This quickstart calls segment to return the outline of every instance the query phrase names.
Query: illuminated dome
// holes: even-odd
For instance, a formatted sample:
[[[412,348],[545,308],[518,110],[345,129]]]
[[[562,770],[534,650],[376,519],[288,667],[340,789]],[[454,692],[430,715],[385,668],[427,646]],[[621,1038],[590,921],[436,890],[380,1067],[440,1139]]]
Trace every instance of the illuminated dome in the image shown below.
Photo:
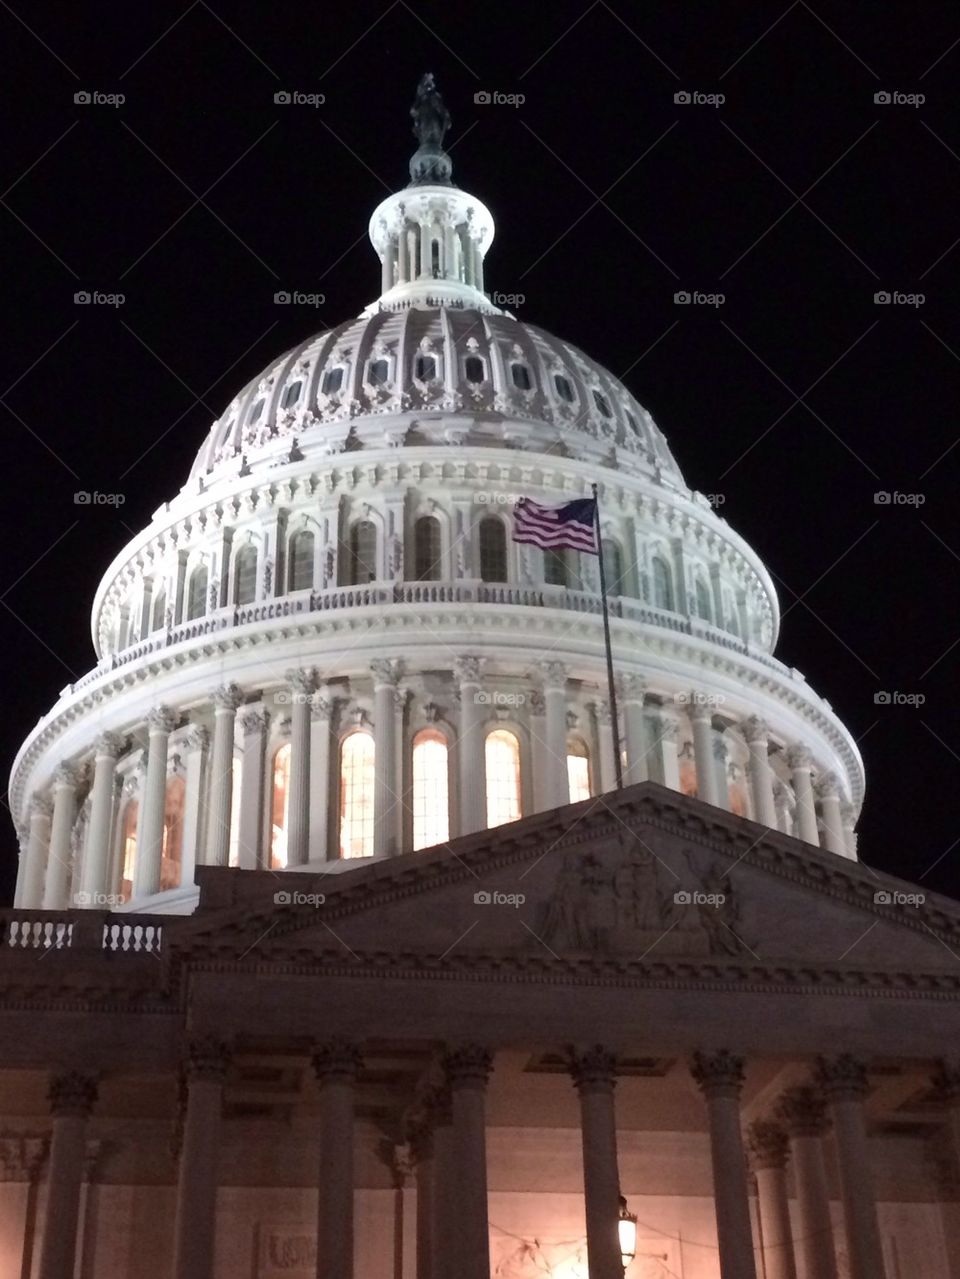
[[[63,694],[28,737],[13,766],[9,802],[21,832],[20,907],[107,906],[155,911],[192,909],[197,863],[335,871],[357,856],[390,857],[614,788],[615,767],[596,557],[512,543],[511,507],[520,495],[553,505],[599,490],[627,784],[652,780],[849,858],[857,856],[854,829],[865,781],[855,742],[826,702],[772,655],[780,622],[775,589],[759,557],[683,478],[657,425],[622,383],[579,349],[495,306],[484,291],[484,257],[493,237],[493,218],[481,202],[454,186],[442,142],[448,118],[428,78],[413,109],[419,148],[411,162],[411,184],[375,209],[369,231],[381,265],[380,295],[362,315],[293,347],[244,388],[210,429],[184,487],[112,561],[95,596],[91,623],[98,664]]]

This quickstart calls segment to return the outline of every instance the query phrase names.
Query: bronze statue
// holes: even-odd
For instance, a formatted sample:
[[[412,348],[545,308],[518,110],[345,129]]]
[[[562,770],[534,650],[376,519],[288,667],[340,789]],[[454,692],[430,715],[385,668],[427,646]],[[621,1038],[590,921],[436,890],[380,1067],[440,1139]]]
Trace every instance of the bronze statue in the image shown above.
[[[443,139],[451,124],[451,118],[436,86],[433,73],[426,73],[419,82],[415,100],[410,112],[413,122],[413,132],[418,141],[418,149],[410,160],[411,185],[425,185],[430,184],[449,185],[453,164],[443,149]]]

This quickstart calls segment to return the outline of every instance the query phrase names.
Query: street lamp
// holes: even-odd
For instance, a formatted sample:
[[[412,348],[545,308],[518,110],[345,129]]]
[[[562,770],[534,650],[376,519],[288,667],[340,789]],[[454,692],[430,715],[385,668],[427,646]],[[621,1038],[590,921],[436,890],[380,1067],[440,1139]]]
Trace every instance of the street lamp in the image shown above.
[[[637,1229],[637,1216],[628,1210],[626,1197],[620,1195],[619,1203],[618,1234],[622,1265],[625,1273],[627,1268],[636,1255]]]

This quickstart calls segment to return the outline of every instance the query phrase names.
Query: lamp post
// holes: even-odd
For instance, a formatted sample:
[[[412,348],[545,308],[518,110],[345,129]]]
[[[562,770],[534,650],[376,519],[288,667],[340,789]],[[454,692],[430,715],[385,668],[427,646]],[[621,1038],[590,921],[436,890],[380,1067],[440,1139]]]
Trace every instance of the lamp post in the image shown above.
[[[622,1264],[625,1273],[636,1254],[637,1230],[637,1216],[629,1211],[626,1198],[620,1195],[619,1202],[618,1233]]]

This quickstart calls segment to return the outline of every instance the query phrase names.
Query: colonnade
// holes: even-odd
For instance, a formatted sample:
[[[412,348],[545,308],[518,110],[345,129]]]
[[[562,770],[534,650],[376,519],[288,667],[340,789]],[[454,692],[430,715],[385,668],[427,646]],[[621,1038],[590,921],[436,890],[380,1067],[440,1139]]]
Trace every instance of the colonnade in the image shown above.
[[[375,659],[362,678],[325,685],[314,668],[290,670],[281,690],[244,692],[235,682],[212,689],[204,723],[191,721],[190,733],[174,708],[156,706],[130,736],[114,729],[98,736],[89,753],[60,764],[47,791],[33,795],[22,840],[16,904],[24,908],[111,905],[117,886],[116,850],[121,812],[118,782],[139,783],[132,899],[145,900],[172,886],[162,875],[167,788],[172,769],[185,776],[184,818],[179,850],[179,884],[192,884],[194,864],[227,865],[232,848],[241,869],[269,865],[268,835],[272,755],[281,739],[290,743],[289,783],[285,809],[286,864],[293,867],[337,855],[330,811],[338,806],[341,772],[336,743],[354,726],[372,732],[374,747],[372,854],[392,855],[411,847],[408,755],[419,724],[437,727],[449,750],[449,834],[469,834],[487,827],[486,738],[494,728],[508,729],[516,740],[523,783],[517,805],[524,815],[569,803],[568,744],[572,730],[585,747],[593,795],[616,788],[611,706],[572,679],[561,661],[538,662],[533,677],[488,675],[482,658],[467,655],[455,660],[444,707],[418,694],[419,679],[397,659]],[[782,741],[757,715],[738,720],[718,713],[717,698],[699,690],[671,696],[653,691],[641,676],[622,675],[618,682],[625,785],[652,780],[672,789],[691,789],[706,802],[730,810],[734,784],[745,816],[839,855],[855,857],[854,811],[834,773],[817,769],[806,745]],[[86,826],[77,872],[79,803],[87,789]],[[135,773],[124,772],[124,756],[145,738]],[[233,796],[234,760],[242,757],[240,796]]]
[[[864,1102],[868,1090],[865,1065],[848,1055],[819,1059],[808,1082],[786,1088],[768,1116],[740,1132],[744,1061],[727,1050],[694,1053],[689,1070],[704,1099],[707,1113],[721,1279],[796,1279],[799,1272],[822,1279],[837,1279],[837,1246],[831,1220],[823,1135],[832,1127],[850,1279],[882,1279],[885,1273],[866,1137]],[[490,1279],[485,1096],[495,1057],[482,1043],[459,1043],[441,1051],[404,1124],[416,1192],[416,1279]],[[184,1060],[172,1279],[213,1279],[224,1081],[229,1058],[226,1044],[209,1035],[191,1041]],[[315,1047],[311,1058],[318,1086],[317,1279],[365,1279],[354,1272],[355,1112],[362,1046],[336,1037]],[[621,1188],[615,1112],[616,1056],[601,1045],[566,1050],[569,1070],[579,1101],[587,1253],[591,1279],[624,1279],[617,1226]],[[72,1279],[85,1164],[88,1121],[97,1101],[98,1079],[75,1071],[53,1077],[49,1092],[52,1129],[47,1170],[47,1202],[40,1243],[39,1279]],[[936,1080],[946,1111],[946,1134],[960,1168],[960,1066],[943,1065]],[[792,1161],[797,1213],[791,1221],[787,1184],[787,1164]],[[757,1231],[750,1220],[751,1173],[756,1183]]]

